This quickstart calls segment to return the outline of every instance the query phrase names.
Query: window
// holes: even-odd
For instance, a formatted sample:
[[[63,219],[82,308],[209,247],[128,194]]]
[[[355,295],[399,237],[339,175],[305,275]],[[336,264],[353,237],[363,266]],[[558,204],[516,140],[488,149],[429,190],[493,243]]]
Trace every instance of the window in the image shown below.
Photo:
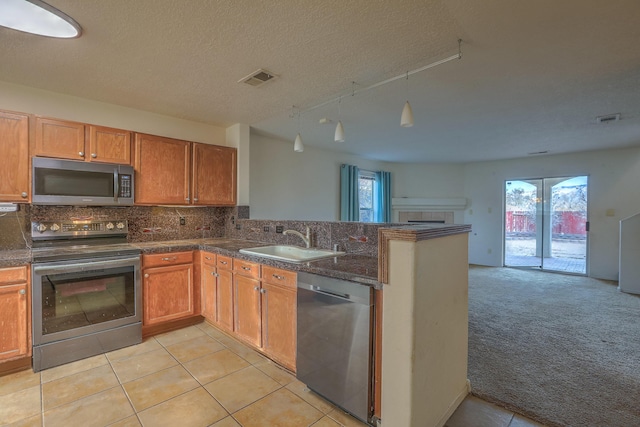
[[[376,213],[374,209],[374,189],[376,177],[374,172],[363,170],[359,170],[359,190],[358,194],[359,198],[359,220],[362,222],[374,222],[376,217]]]

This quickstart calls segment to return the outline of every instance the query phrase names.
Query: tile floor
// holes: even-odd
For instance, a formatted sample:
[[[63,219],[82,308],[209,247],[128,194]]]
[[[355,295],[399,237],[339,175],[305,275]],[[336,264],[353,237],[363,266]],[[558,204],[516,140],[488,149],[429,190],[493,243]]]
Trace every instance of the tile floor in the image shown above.
[[[183,426],[246,427],[263,426],[364,427],[365,425],[311,392],[292,375],[253,350],[205,323],[147,339],[141,344],[36,373],[28,370],[0,378],[0,426],[115,426]],[[474,397],[468,397],[447,423],[447,427],[523,427],[539,425]]]

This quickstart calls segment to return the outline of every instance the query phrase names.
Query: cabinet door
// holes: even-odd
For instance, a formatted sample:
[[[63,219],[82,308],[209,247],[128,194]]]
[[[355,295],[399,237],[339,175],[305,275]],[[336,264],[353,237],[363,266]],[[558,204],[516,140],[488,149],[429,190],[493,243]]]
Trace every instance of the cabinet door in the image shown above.
[[[295,371],[296,365],[296,327],[297,319],[296,312],[297,296],[296,289],[288,288],[262,283],[262,316],[263,338],[263,347],[266,353],[290,369]]]
[[[27,283],[10,285],[0,285],[0,361],[28,355],[30,351],[28,324],[28,306]]]
[[[257,347],[261,347],[261,338],[262,334],[260,281],[249,277],[242,276],[235,274],[234,280],[235,318],[235,331],[237,335]]]
[[[218,269],[217,272],[217,317],[216,322],[223,328],[229,331],[233,331],[234,325],[234,308],[233,275],[230,270]]]
[[[193,143],[193,203],[201,205],[232,206],[236,204],[236,156],[237,150],[234,148],[195,143]]]
[[[135,147],[135,204],[172,204],[183,205],[190,204],[189,187],[190,153],[190,142],[142,134],[136,134]]]
[[[36,131],[34,155],[39,156],[70,159],[75,160],[85,160],[85,131],[83,123],[70,122],[36,117]]]
[[[28,202],[30,192],[29,177],[30,173],[29,160],[29,143],[28,134],[29,128],[27,115],[10,113],[0,111],[0,202]]]
[[[152,325],[194,315],[194,300],[192,278],[193,264],[182,264],[169,266],[144,269],[143,291],[144,309],[144,325]]]
[[[89,155],[87,159],[92,162],[97,162],[114,163],[131,165],[131,132],[122,130],[96,126],[89,126]]]
[[[201,264],[202,298],[202,315],[207,319],[213,322],[217,322],[217,275],[215,267],[207,264]]]

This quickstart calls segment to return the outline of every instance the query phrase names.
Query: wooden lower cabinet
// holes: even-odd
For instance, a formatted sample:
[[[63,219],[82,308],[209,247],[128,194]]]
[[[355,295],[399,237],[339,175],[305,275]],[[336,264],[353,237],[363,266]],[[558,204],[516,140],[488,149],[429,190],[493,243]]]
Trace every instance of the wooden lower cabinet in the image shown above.
[[[262,330],[260,280],[249,277],[235,274],[234,279],[235,319],[235,326],[234,331],[238,336],[256,347],[262,347]]]
[[[208,265],[203,263],[201,267],[201,286],[202,284],[201,297],[202,304],[201,315],[212,322],[217,322],[217,274],[215,266]]]
[[[31,350],[30,293],[29,278],[30,269],[26,266],[0,269],[0,363],[31,356]]]
[[[295,371],[296,367],[296,345],[297,339],[296,334],[297,314],[296,316],[297,293],[296,289],[287,288],[280,286],[268,284],[263,282],[261,294],[262,296],[262,334],[263,349],[265,353],[281,363],[288,368]]]
[[[234,303],[233,280],[233,274],[231,270],[217,269],[217,318],[216,322],[219,326],[228,331],[233,331],[234,325]]]
[[[193,277],[194,266],[191,252],[143,255],[143,295],[144,307],[143,326],[151,326],[166,322],[190,317],[198,314],[200,309],[196,310],[196,302],[200,298],[196,298]]]

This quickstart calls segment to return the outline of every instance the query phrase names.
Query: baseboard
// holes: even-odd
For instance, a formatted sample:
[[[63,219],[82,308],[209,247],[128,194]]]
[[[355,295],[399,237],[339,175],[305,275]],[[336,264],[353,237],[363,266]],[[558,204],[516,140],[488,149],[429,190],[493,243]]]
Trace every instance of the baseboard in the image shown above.
[[[148,337],[175,330],[201,323],[204,319],[201,315],[197,315],[188,318],[171,321],[159,324],[157,325],[145,326],[143,324],[142,331],[143,338],[148,338]]]
[[[26,356],[28,357],[24,357],[6,362],[0,363],[0,376],[8,375],[17,372],[28,369],[31,369],[32,364],[32,360],[31,356]]]
[[[464,384],[463,388],[454,400],[445,413],[441,418],[436,425],[436,427],[443,427],[458,407],[466,397],[469,393],[471,389],[470,381],[467,379]]]

